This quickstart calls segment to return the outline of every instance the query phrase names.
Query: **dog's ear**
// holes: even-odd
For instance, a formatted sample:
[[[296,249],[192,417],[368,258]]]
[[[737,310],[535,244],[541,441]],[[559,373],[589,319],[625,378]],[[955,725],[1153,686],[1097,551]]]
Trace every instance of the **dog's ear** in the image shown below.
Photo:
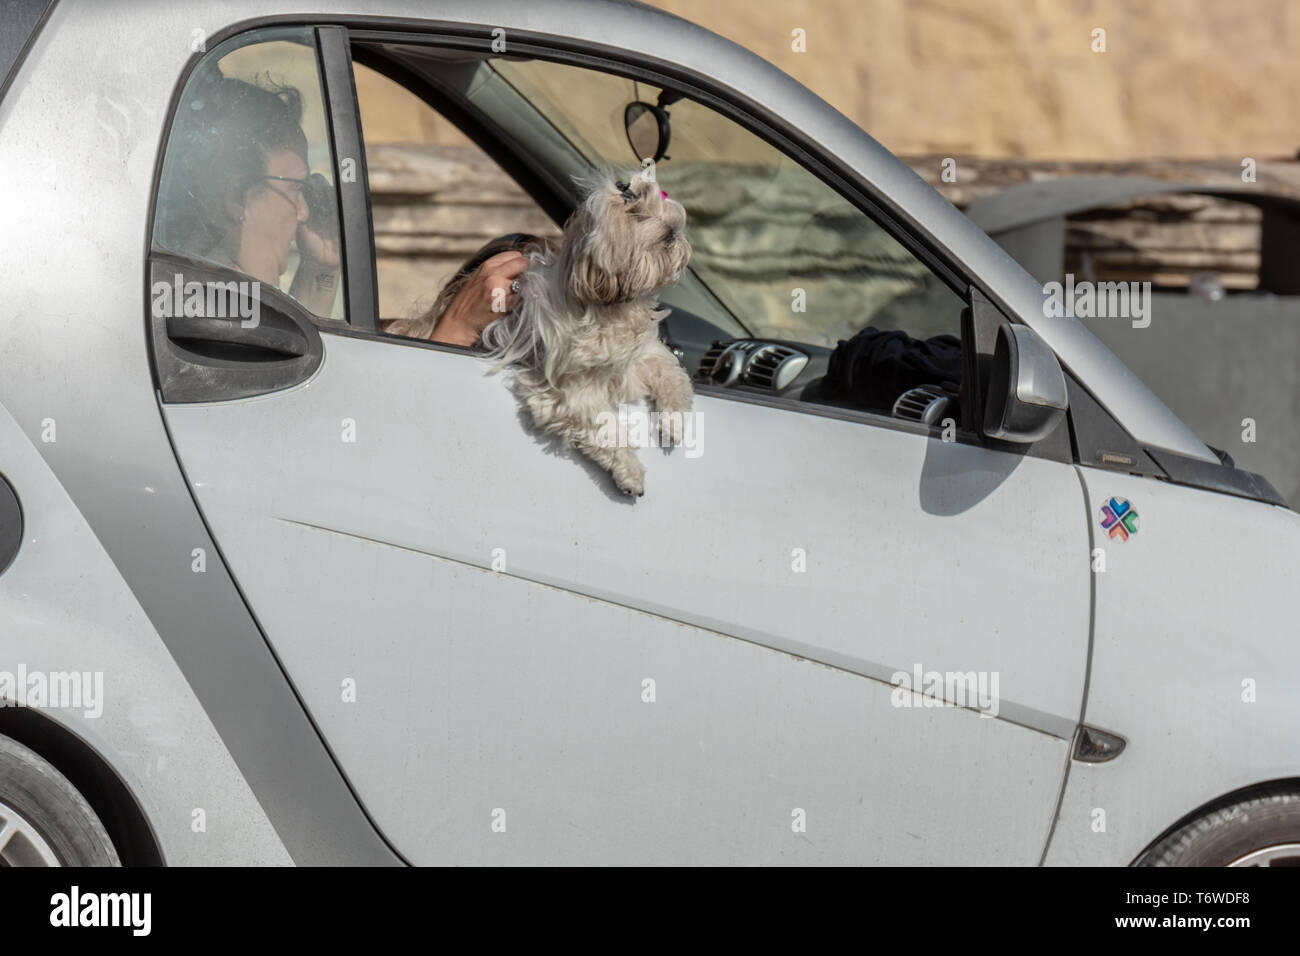
[[[592,193],[566,226],[565,251],[568,290],[577,301],[589,304],[609,304],[617,301],[620,295],[619,272],[616,262],[623,221],[622,200],[611,198],[612,185],[608,191],[600,190]]]
[[[589,249],[581,249],[573,259],[568,274],[569,291],[578,302],[589,303],[609,304],[617,301],[619,294],[618,280],[614,271],[597,260],[598,256]]]

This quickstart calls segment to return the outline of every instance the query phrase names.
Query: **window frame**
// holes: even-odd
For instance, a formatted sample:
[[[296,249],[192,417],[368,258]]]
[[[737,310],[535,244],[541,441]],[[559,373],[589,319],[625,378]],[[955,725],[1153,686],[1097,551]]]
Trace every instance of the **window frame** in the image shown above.
[[[378,288],[370,192],[364,140],[355,85],[348,32],[340,26],[319,26],[314,29],[332,150],[336,166],[335,177],[340,204],[341,253],[347,306],[347,327],[379,333]],[[356,180],[344,181],[343,163],[354,156]],[[332,321],[324,327],[335,328]]]
[[[558,213],[570,208],[570,198],[554,187],[552,177],[540,175],[501,137],[460,104],[452,102],[399,61],[385,56],[376,48],[383,43],[451,49],[465,49],[492,58],[491,37],[425,30],[383,30],[360,28],[347,30],[353,60],[388,77],[454,124],[515,180],[546,212],[559,221]],[[973,284],[955,269],[918,243],[915,236],[833,172],[825,162],[783,137],[758,125],[744,109],[721,108],[722,100],[650,70],[566,49],[570,44],[538,44],[538,51],[524,48],[516,36],[511,45],[516,54],[529,55],[552,62],[610,73],[681,92],[753,133],[800,165],[886,231],[969,307]],[[854,422],[941,439],[943,429],[871,411],[804,401],[798,398],[746,392],[693,381],[697,394]],[[469,348],[379,333],[374,336],[396,345],[473,354]],[[956,442],[988,448],[982,436],[968,428],[965,412],[956,426]],[[370,336],[354,326],[341,334]],[[365,183],[368,209],[370,205],[368,177]]]

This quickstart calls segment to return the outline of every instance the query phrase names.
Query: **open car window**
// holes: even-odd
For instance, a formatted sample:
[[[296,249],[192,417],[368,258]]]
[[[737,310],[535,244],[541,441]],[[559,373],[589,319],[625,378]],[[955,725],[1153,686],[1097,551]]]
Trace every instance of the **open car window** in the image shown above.
[[[667,106],[672,130],[667,153],[655,166],[660,185],[686,207],[694,254],[691,270],[746,334],[830,347],[865,328],[900,329],[921,340],[938,334],[958,334],[962,299],[877,223],[784,153],[709,107],[683,98]],[[624,108],[633,101],[655,103],[662,91],[630,79],[540,60],[497,60],[484,65],[526,98],[589,163],[626,167],[638,163],[624,131]],[[662,296],[667,303],[698,311],[697,303],[677,302],[671,289]]]
[[[439,304],[439,293],[465,263],[491,241],[509,234],[525,234],[542,238],[558,237],[559,229],[542,208],[497,163],[444,116],[399,83],[360,63],[353,63],[358,106],[364,137],[376,258],[376,274],[380,327],[386,332],[414,337],[427,326],[430,310]]]
[[[925,423],[932,424],[939,406],[958,419],[963,297],[879,223],[777,147],[708,106],[670,94],[665,95],[671,128],[668,148],[657,157],[654,170],[659,186],[686,208],[693,259],[682,280],[659,295],[672,310],[661,331],[696,382],[799,401],[833,405],[899,417],[900,399],[914,387],[927,386]],[[547,61],[487,57],[423,46],[379,43],[373,63],[397,59],[399,76],[414,74],[428,80],[428,101],[460,118],[456,124],[528,168],[511,170],[511,176],[536,175],[542,191],[576,202],[573,181],[597,168],[625,174],[642,165],[625,126],[625,109],[635,102],[657,103],[663,90],[611,73]],[[436,321],[437,303],[415,332],[391,320],[384,331],[411,336]],[[376,243],[388,212],[376,203]]]

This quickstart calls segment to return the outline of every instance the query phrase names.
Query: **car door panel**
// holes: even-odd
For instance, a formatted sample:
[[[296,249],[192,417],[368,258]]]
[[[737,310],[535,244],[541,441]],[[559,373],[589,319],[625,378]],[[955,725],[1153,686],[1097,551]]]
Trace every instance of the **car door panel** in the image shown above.
[[[1082,693],[1088,630],[1087,536],[1080,486],[1070,467],[866,424],[700,395],[700,455],[645,449],[647,496],[626,501],[594,466],[549,447],[530,432],[504,382],[466,354],[325,334],[325,363],[303,386],[255,399],[164,408],[177,451],[215,536],[268,636],[369,811],[400,851],[416,862],[562,861],[827,862],[1037,862],[1049,826]],[[898,707],[890,675],[914,670],[996,672],[1001,696],[996,720],[959,708]],[[818,840],[790,829],[796,808],[827,828]],[[492,829],[494,810],[503,810],[509,840]]]

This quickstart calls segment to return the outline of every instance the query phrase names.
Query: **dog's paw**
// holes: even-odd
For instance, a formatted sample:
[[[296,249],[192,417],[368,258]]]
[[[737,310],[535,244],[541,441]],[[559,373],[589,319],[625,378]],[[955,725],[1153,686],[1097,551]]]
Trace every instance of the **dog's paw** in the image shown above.
[[[685,415],[690,413],[676,412],[660,412],[658,418],[660,441],[662,447],[676,446],[682,444],[684,437],[684,429]]]
[[[618,488],[626,494],[639,497],[644,495],[644,484],[645,468],[635,456],[628,455],[622,457],[613,464],[612,475]]]

